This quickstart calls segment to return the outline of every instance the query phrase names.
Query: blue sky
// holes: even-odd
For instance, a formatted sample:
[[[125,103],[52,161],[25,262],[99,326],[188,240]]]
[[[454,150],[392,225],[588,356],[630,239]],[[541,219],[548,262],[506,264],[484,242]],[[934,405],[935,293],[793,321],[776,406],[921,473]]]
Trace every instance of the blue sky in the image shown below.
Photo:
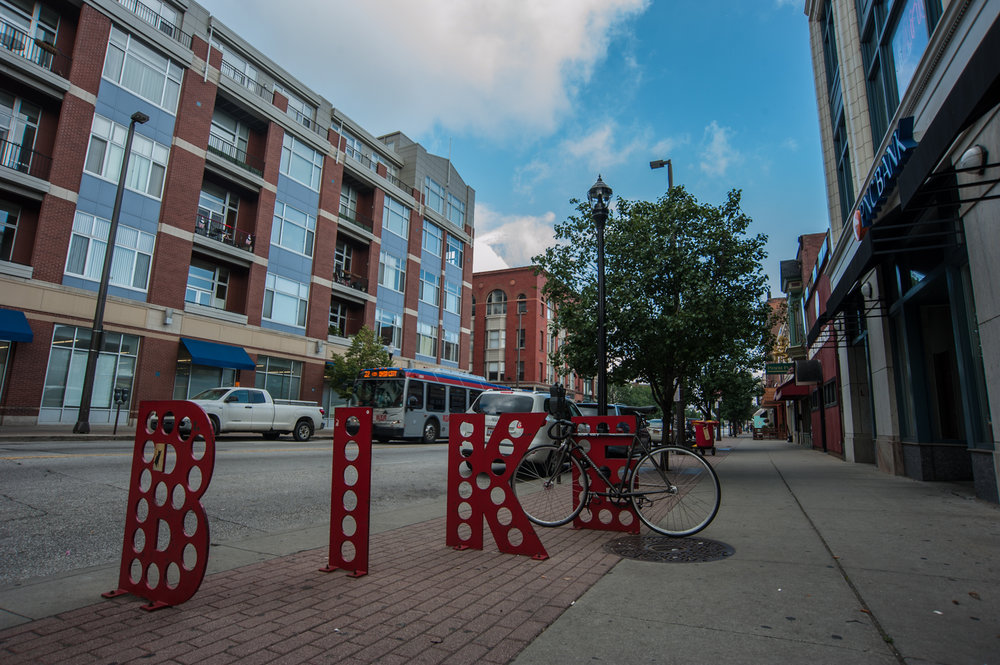
[[[721,203],[730,188],[743,189],[743,209],[755,220],[751,230],[769,236],[766,270],[775,295],[780,295],[777,262],[795,257],[798,235],[823,231],[829,227],[804,0],[368,0],[199,0],[217,18],[374,135],[400,130],[436,154],[450,157],[465,181],[477,191],[475,270],[522,266],[552,242],[552,225],[573,213],[570,198],[583,198],[599,173],[620,197],[655,201],[667,189],[667,169],[650,170],[651,159],[672,159],[675,185],[682,184],[702,202]]]

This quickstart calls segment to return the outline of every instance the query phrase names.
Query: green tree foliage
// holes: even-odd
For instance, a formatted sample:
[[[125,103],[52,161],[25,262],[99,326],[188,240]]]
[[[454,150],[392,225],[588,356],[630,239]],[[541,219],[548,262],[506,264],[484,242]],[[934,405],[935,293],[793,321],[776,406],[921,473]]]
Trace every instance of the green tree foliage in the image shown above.
[[[615,385],[608,386],[608,402],[614,404],[624,404],[632,406],[645,406],[654,404],[655,400],[652,395],[651,389],[647,385],[631,383],[633,384]],[[658,418],[662,416],[659,412],[655,412],[649,415],[649,418]]]
[[[384,347],[382,341],[371,328],[363,326],[353,338],[351,345],[346,354],[327,367],[325,371],[325,377],[327,382],[338,394],[342,398],[347,399],[352,397],[354,382],[361,370],[376,367],[383,367],[392,366],[392,357]]]
[[[680,185],[655,202],[618,200],[617,210],[609,216],[605,231],[606,267],[606,326],[610,385],[638,381],[649,384],[656,403],[667,413],[681,381],[694,376],[713,358],[757,356],[746,349],[762,349],[769,335],[766,278],[762,271],[766,235],[747,236],[751,220],[740,208],[741,192],[733,189],[721,205],[701,204]],[[596,231],[589,204],[577,202],[577,213],[555,227],[557,243],[534,261],[548,276],[544,293],[557,308],[555,325],[567,331],[567,340],[552,356],[553,364],[565,364],[585,376],[597,376],[597,310]]]

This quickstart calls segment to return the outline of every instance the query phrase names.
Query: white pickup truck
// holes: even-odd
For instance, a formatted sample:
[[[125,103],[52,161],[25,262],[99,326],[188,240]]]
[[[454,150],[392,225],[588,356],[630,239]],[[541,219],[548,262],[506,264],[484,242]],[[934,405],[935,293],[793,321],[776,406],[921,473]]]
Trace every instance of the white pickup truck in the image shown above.
[[[314,402],[289,400],[274,400],[266,390],[254,388],[234,387],[218,387],[203,391],[188,400],[200,406],[206,413],[212,425],[215,434],[237,432],[260,432],[265,439],[276,439],[282,434],[291,433],[296,441],[307,441],[316,430],[324,427],[325,410]]]

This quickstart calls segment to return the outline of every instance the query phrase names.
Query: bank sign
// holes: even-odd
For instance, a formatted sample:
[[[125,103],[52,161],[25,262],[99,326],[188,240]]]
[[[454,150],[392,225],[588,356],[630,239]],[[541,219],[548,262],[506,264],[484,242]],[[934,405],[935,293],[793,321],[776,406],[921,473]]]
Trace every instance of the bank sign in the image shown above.
[[[913,150],[917,145],[912,136],[914,118],[912,116],[901,119],[890,140],[888,147],[878,163],[868,188],[862,197],[854,214],[853,225],[856,237],[859,241],[865,236],[875,215],[884,203],[895,186],[896,180]]]

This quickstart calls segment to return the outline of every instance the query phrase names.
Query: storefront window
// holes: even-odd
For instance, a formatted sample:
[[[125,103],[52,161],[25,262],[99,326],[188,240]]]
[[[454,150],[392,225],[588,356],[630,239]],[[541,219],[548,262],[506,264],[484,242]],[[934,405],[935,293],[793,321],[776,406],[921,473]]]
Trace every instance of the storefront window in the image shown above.
[[[300,388],[302,366],[301,362],[282,358],[265,356],[258,356],[255,378],[255,387],[266,389],[274,399],[298,399]]]

